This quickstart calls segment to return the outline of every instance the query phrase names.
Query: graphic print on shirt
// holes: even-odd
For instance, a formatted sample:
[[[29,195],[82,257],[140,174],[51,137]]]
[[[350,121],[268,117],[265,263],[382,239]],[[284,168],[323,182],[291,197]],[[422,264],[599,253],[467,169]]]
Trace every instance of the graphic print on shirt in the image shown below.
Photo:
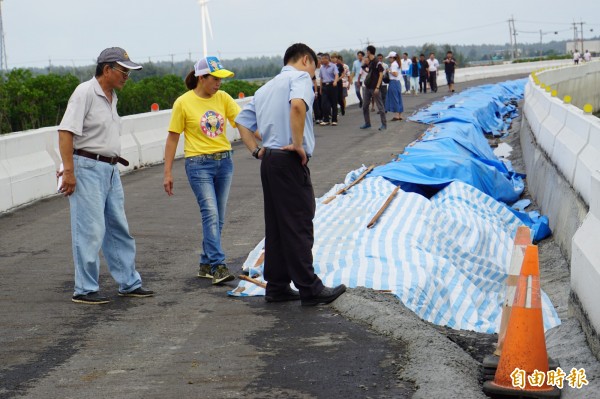
[[[208,111],[200,118],[200,126],[203,133],[210,138],[214,138],[223,133],[225,126],[224,117],[218,113],[214,111]]]

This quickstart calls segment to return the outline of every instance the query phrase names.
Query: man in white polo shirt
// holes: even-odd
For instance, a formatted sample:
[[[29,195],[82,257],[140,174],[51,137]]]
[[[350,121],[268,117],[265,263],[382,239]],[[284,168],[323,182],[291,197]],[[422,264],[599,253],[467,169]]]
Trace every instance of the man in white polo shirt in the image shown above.
[[[429,78],[430,87],[433,92],[437,92],[437,73],[439,66],[439,61],[435,58],[435,54],[431,53],[429,58],[427,61],[428,64]]]
[[[127,161],[120,157],[120,118],[116,111],[117,97],[115,90],[123,87],[132,71],[143,68],[130,60],[128,54],[121,48],[114,47],[103,50],[98,58],[95,76],[77,87],[69,99],[68,105],[59,127],[59,146],[64,168],[59,191],[69,197],[73,254],[75,267],[75,285],[72,302],[88,304],[106,304],[110,299],[99,294],[99,252],[101,248],[111,274],[118,284],[120,296],[135,297],[150,297],[154,292],[142,288],[142,280],[135,268],[135,242],[129,231],[124,209],[124,195],[117,163],[128,165]]]

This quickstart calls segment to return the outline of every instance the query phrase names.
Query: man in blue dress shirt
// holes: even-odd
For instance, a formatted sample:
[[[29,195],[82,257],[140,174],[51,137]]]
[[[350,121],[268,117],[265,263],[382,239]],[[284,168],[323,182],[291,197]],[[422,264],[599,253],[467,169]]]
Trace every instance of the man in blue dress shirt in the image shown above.
[[[314,241],[313,222],[315,211],[314,193],[307,163],[314,150],[315,143],[312,120],[312,107],[314,96],[312,78],[315,72],[317,61],[315,52],[303,43],[297,43],[287,49],[284,58],[285,65],[279,74],[257,91],[249,104],[240,112],[235,121],[243,141],[254,157],[261,160],[261,179],[263,188],[265,221],[265,253],[264,272],[267,285],[265,298],[267,302],[279,302],[300,299],[303,306],[310,306],[332,302],[347,289],[343,284],[333,288],[325,287],[314,271],[312,249]],[[262,136],[264,148],[258,146],[254,134],[258,130]],[[299,290],[299,294],[288,285],[293,281]]]

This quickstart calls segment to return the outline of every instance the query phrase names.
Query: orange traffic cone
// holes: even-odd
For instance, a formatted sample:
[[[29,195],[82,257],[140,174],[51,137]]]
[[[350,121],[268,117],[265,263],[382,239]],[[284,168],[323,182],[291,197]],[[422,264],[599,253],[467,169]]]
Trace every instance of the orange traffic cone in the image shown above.
[[[514,241],[508,276],[506,282],[506,289],[505,296],[502,308],[501,322],[499,330],[497,347],[493,354],[484,357],[482,364],[484,372],[484,380],[493,380],[495,375],[502,349],[514,298],[517,284],[520,274],[525,252],[527,245],[531,245],[531,238],[530,229],[525,226],[520,226],[517,230]]]
[[[526,250],[517,287],[503,347],[494,380],[485,382],[483,388],[484,393],[493,398],[523,397],[530,398],[560,398],[561,393],[559,389],[547,383],[546,376],[549,370],[544,331],[541,304],[541,294],[539,276],[538,246],[529,245]]]

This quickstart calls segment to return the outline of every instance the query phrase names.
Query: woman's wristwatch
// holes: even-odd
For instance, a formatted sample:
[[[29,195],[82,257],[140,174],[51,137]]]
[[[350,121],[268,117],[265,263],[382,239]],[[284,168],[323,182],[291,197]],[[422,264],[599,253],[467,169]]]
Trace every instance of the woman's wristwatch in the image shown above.
[[[259,153],[261,149],[261,147],[259,146],[252,152],[252,156],[257,159],[259,159]]]

